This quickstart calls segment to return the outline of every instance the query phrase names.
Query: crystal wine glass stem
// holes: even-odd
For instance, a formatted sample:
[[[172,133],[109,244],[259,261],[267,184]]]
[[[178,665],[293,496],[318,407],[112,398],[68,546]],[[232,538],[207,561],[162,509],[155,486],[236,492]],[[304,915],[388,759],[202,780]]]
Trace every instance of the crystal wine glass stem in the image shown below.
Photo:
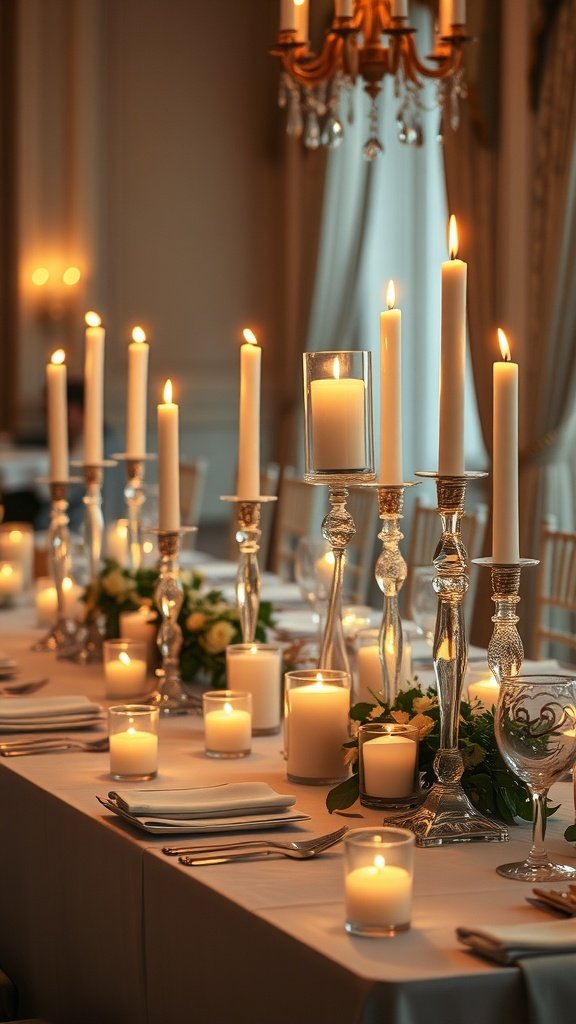
[[[144,463],[140,460],[127,459],[127,480],[124,492],[128,524],[128,563],[131,571],[136,571],[140,568],[142,559],[141,536],[141,510],[145,500],[143,485],[144,473]]]
[[[334,568],[328,604],[325,628],[320,652],[319,669],[343,669],[350,673],[343,632],[341,611],[342,589],[344,570],[344,557],[347,544],[354,536],[356,531],[354,522],[346,507],[348,492],[347,487],[330,485],[329,492],[330,509],[322,522],[322,536],[330,544],[334,557]]]
[[[236,596],[240,619],[243,642],[250,643],[254,640],[258,619],[260,600],[260,576],[258,562],[259,541],[261,536],[260,523],[261,502],[255,501],[243,501],[238,501],[238,509],[237,513],[238,523],[239,562],[236,580]]]
[[[384,596],[383,617],[379,637],[379,647],[383,678],[383,696],[386,703],[392,703],[397,696],[403,651],[403,637],[401,620],[398,603],[398,594],[406,578],[407,566],[398,546],[403,537],[399,527],[403,506],[403,487],[378,488],[379,516],[382,522],[381,531],[378,536],[382,543],[382,551],[376,562],[375,575],[377,583]]]
[[[102,472],[100,468],[91,466],[86,466],[85,471],[86,490],[83,500],[85,507],[85,520],[86,542],[89,559],[89,569],[90,581],[94,583],[99,573],[102,546],[103,526],[101,484],[102,480]]]
[[[531,794],[533,809],[533,819],[532,844],[529,855],[527,859],[529,864],[539,865],[548,861],[548,856],[545,847],[544,842],[546,826],[546,802],[547,790],[537,790],[531,789]]]

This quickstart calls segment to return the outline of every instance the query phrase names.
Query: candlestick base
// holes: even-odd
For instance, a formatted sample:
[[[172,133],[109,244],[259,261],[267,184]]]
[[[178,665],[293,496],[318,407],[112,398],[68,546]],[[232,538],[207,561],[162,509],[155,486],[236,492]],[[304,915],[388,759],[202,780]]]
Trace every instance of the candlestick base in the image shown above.
[[[51,504],[51,517],[48,535],[51,572],[55,585],[57,597],[57,615],[56,622],[42,639],[33,644],[31,650],[35,652],[56,651],[60,655],[75,648],[76,642],[77,623],[65,613],[65,602],[63,588],[63,580],[70,577],[70,560],[68,502],[67,498],[68,488],[72,483],[80,482],[80,478],[70,477],[65,480],[59,481],[51,479],[41,478],[39,482],[48,484],[50,488]]]
[[[182,632],[178,619],[183,602],[183,589],[180,577],[178,556],[181,536],[186,533],[195,532],[196,527],[183,527],[176,531],[153,530],[157,534],[160,557],[160,574],[155,593],[155,602],[159,608],[162,616],[158,632],[157,643],[162,660],[162,666],[156,673],[158,685],[149,702],[157,706],[163,715],[178,715],[199,712],[201,704],[184,690],[181,677],[179,656],[182,645]]]
[[[458,782],[452,785],[443,781],[433,785],[421,806],[405,815],[397,815],[384,819],[384,823],[406,828],[415,833],[417,846],[425,848],[449,844],[477,841],[492,842],[503,842],[508,840],[508,831],[506,827],[481,815],[474,807]],[[453,755],[457,778],[460,778],[461,756],[459,750],[453,750]]]
[[[276,496],[261,495],[253,499],[247,499],[236,496],[221,496],[220,500],[235,503],[237,507],[238,530],[236,536],[239,547],[239,559],[236,580],[236,599],[240,619],[243,643],[253,643],[258,619],[260,600],[260,576],[258,562],[259,543],[261,534],[260,525],[260,504],[276,501]]]
[[[522,558],[516,563],[504,564],[495,562],[492,557],[474,559],[474,564],[491,568],[492,590],[492,599],[495,604],[495,613],[492,617],[494,628],[488,647],[488,664],[496,680],[500,683],[504,677],[519,675],[523,661],[524,651],[522,641],[517,629],[519,617],[516,613],[516,606],[520,600],[519,591],[522,568],[531,567],[539,564],[537,559]]]
[[[144,481],[145,463],[156,459],[156,454],[146,454],[114,453],[113,458],[117,461],[126,462],[126,484],[124,492],[127,516],[128,568],[135,573],[141,566],[142,562],[142,546],[141,529],[142,509],[146,499],[143,485]]]

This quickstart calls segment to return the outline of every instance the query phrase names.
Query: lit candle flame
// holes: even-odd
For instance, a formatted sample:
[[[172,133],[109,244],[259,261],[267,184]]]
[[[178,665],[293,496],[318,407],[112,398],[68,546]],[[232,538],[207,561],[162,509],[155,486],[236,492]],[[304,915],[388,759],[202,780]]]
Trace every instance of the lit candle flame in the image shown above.
[[[231,704],[229,702],[225,702],[223,709],[225,714],[229,715],[233,712],[233,708]]]
[[[251,345],[258,345],[257,339],[253,331],[249,328],[245,328],[242,333],[245,341]]]
[[[258,652],[258,648],[256,646],[252,646],[250,649],[250,653],[255,656]]]
[[[17,529],[9,531],[9,540],[13,542],[17,542],[22,540],[23,535],[20,530]]]
[[[500,349],[503,361],[507,362],[511,360],[511,352],[509,343],[506,335],[504,331],[500,328],[498,328],[498,337]]]
[[[62,590],[66,592],[70,591],[72,587],[72,579],[67,576],[63,578],[62,583]]]
[[[386,295],[386,300],[387,306],[389,310],[394,308],[396,300],[395,288],[394,281],[390,279],[387,286]]]
[[[380,853],[374,856],[373,864],[376,869],[380,871],[385,867],[385,859]]]
[[[88,311],[85,315],[85,323],[90,327],[96,327],[101,326],[101,319],[99,315],[93,311]]]
[[[451,215],[449,221],[448,244],[450,259],[455,260],[458,252],[458,232],[456,219],[455,215]]]
[[[333,363],[333,377],[338,380],[340,377],[340,363],[338,357],[335,357]]]
[[[51,363],[55,365],[62,365],[65,361],[65,353],[63,349],[58,349],[51,355]]]
[[[121,651],[119,654],[118,659],[123,665],[128,666],[131,664],[131,659],[127,652]]]
[[[146,334],[142,327],[138,326],[135,326],[132,331],[132,340],[138,343],[142,343],[146,341]]]
[[[172,404],[173,400],[173,390],[172,383],[171,379],[167,379],[165,383],[163,393],[164,403],[168,404]]]

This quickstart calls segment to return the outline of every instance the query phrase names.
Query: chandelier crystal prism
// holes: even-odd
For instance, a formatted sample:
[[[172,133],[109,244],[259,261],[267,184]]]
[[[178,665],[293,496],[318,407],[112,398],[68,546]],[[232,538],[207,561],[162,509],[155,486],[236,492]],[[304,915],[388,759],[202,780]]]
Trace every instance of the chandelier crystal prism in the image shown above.
[[[440,0],[434,47],[423,63],[418,54],[414,38],[416,29],[409,24],[407,0],[336,0],[333,20],[325,35],[321,52],[317,55],[309,48],[309,0],[281,0],[280,30],[272,54],[280,59],[282,70],[279,91],[279,106],[286,109],[286,129],[289,135],[301,136],[307,148],[315,149],[322,145],[334,148],[341,143],[345,131],[344,122],[352,120],[352,91],[359,77],[370,100],[369,135],[362,151],[367,160],[373,160],[384,151],[378,135],[378,100],[386,74],[392,76],[394,95],[398,103],[396,116],[399,142],[420,146],[423,141],[423,85],[426,80],[435,80],[437,84],[436,99],[439,112],[438,138],[442,138],[445,122],[455,129],[459,124],[459,101],[466,96],[462,45],[469,40],[465,23],[465,0]]]

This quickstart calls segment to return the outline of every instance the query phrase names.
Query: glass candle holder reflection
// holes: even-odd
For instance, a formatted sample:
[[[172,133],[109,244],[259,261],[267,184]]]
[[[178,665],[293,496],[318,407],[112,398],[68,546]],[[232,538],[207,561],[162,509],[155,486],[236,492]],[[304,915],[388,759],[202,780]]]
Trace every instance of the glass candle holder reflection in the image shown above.
[[[146,692],[147,668],[145,644],[137,641],[121,640],[109,640],[104,642],[103,648],[105,687],[106,697],[114,699],[124,699],[142,697]]]
[[[418,748],[419,738],[418,730],[412,726],[393,723],[370,723],[360,727],[358,735],[359,751],[359,784],[360,802],[365,806],[379,808],[402,808],[414,806],[419,802]]]
[[[391,937],[409,928],[412,908],[413,868],[415,838],[413,833],[404,829],[386,827],[381,828],[363,828],[350,831],[345,837],[345,899],[346,911],[345,930],[351,934],[372,937]]]
[[[156,776],[158,768],[158,732],[159,709],[148,705],[130,704],[111,706],[108,713],[110,753],[110,773],[113,779],[140,781],[152,779]]]
[[[293,782],[311,784],[333,784],[345,778],[348,772],[344,762],[343,744],[349,739],[350,680],[347,672],[338,670],[308,669],[287,672],[285,676],[285,739],[288,779]]]
[[[229,645],[226,650],[226,675],[229,689],[251,693],[252,700],[252,735],[274,734],[280,731],[281,715],[281,649],[271,644],[253,643]]]
[[[8,522],[0,525],[0,560],[19,564],[22,570],[23,588],[27,588],[32,585],[34,560],[34,535],[32,527],[29,523]]]
[[[7,606],[12,604],[14,600],[23,590],[23,574],[21,565],[15,562],[4,561],[0,563],[0,606]]]
[[[209,756],[217,758],[239,758],[249,755],[251,751],[252,717],[252,698],[250,693],[231,690],[207,691],[203,696],[205,743],[205,753]]]
[[[346,476],[350,482],[356,479],[360,481],[374,478],[371,382],[371,357],[368,351],[312,352],[304,354],[305,445],[305,475],[307,479],[319,481]]]

